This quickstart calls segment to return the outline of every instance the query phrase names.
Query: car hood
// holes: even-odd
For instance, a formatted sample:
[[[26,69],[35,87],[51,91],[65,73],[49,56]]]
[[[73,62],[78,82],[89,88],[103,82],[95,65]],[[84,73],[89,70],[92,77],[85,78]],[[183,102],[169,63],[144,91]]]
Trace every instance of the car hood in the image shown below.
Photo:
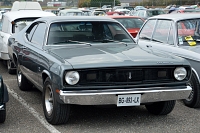
[[[182,46],[181,48],[191,51],[195,52],[196,53],[200,54],[200,46]]]
[[[139,47],[136,45],[118,45],[117,47],[107,46],[98,46],[70,47],[72,48],[67,47],[55,48],[49,49],[49,52],[55,56],[55,55],[67,62],[71,64],[73,68],[77,69],[80,68],[89,68],[102,67],[131,66],[148,66],[161,65],[165,65],[186,64],[187,61],[181,58],[170,55],[160,53],[150,50],[144,50]]]

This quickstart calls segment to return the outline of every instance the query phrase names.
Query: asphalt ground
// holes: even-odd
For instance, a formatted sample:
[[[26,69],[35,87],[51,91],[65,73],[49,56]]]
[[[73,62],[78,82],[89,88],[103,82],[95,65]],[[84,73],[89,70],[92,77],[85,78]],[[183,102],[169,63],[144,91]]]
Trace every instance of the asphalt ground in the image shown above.
[[[9,101],[6,105],[7,110],[6,121],[2,124],[0,124],[0,133],[61,133],[200,133],[200,108],[196,109],[186,107],[181,100],[177,101],[174,110],[169,114],[165,116],[156,116],[149,113],[144,106],[127,107],[113,108],[89,106],[73,106],[72,111],[69,122],[67,124],[59,125],[52,125],[47,122],[44,117],[42,106],[42,93],[36,89],[29,91],[20,91],[17,85],[16,75],[11,75],[7,73],[7,69],[1,60],[0,63],[0,74],[2,75],[9,92]]]

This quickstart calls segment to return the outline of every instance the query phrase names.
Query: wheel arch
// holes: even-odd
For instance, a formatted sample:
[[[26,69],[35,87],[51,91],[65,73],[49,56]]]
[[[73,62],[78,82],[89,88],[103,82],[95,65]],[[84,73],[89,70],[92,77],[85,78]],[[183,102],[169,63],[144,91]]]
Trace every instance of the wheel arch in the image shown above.
[[[42,83],[44,84],[45,81],[48,76],[51,80],[51,77],[50,73],[46,70],[45,69],[42,73]]]
[[[195,75],[198,80],[198,81],[200,85],[200,80],[199,76],[197,72],[193,67],[192,70],[192,71]]]

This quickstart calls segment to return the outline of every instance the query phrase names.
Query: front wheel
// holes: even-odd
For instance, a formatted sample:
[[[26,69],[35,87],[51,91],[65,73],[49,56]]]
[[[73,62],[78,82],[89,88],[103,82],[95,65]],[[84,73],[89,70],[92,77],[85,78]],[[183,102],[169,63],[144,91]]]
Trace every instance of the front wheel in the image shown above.
[[[54,125],[63,124],[67,123],[69,118],[70,112],[70,105],[66,104],[61,104],[57,102],[55,95],[55,90],[53,90],[52,86],[52,82],[49,77],[45,81],[43,91],[43,99],[42,97],[43,108],[44,114],[46,119],[49,123]]]
[[[30,90],[32,87],[28,80],[22,73],[21,68],[20,70],[20,65],[21,64],[17,63],[17,82],[20,89],[20,90],[25,91]]]
[[[172,101],[167,101],[157,102],[147,105],[145,105],[146,109],[151,113],[157,115],[166,115],[168,114],[174,109],[176,101],[174,100],[170,100]]]
[[[192,75],[192,76],[188,84],[190,87],[191,85],[192,90],[188,98],[183,100],[184,104],[189,107],[193,108],[197,108],[200,107],[200,85],[196,76],[193,72]]]

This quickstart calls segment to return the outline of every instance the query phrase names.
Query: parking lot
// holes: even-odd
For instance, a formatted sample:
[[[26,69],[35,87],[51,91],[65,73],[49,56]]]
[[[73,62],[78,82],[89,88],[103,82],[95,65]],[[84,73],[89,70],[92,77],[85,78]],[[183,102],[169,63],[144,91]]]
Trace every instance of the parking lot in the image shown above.
[[[16,79],[16,75],[10,75],[7,73],[7,69],[1,60],[0,63],[0,74],[3,76],[5,84],[7,85],[9,93],[9,101],[7,104],[7,117],[5,123],[0,124],[0,132],[13,133],[32,132],[38,132],[45,133],[49,132],[62,133],[74,133],[85,132],[89,133],[100,132],[108,132],[112,133],[114,132],[149,133],[170,133],[174,132],[187,133],[199,133],[200,129],[199,122],[200,124],[200,109],[189,108],[183,105],[182,101],[177,101],[175,108],[169,115],[165,116],[155,116],[151,114],[146,110],[144,106],[136,107],[125,107],[121,108],[107,107],[81,106],[75,106],[71,109],[73,109],[73,113],[72,113],[68,124],[62,125],[56,125],[56,126],[48,124],[45,119],[43,113],[41,101],[42,93],[34,88],[32,91],[24,92],[19,90]]]

